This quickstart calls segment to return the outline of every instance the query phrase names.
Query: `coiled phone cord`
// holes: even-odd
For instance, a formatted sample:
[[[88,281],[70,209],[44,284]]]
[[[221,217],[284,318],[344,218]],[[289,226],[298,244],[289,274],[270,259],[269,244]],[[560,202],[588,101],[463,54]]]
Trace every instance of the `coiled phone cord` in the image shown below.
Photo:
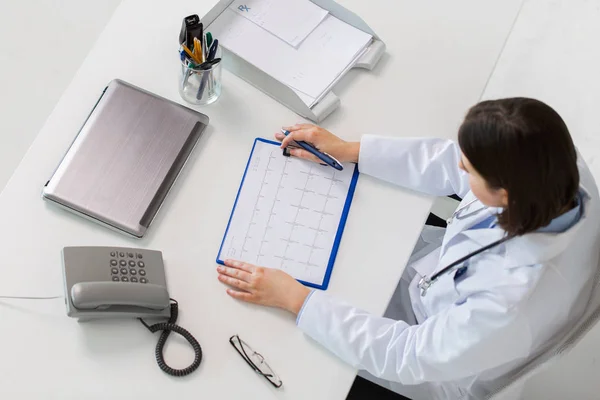
[[[169,299],[173,302],[170,304],[171,314],[168,322],[149,325],[142,319],[138,318],[141,322],[150,332],[154,333],[158,331],[162,331],[156,347],[155,354],[158,365],[164,372],[170,375],[180,377],[185,376],[193,372],[200,366],[202,358],[202,350],[200,345],[192,334],[185,329],[175,324],[178,316],[178,302],[173,299]],[[195,356],[193,363],[185,369],[176,369],[172,368],[166,364],[163,353],[166,342],[171,332],[178,333],[188,341],[194,350]],[[42,297],[20,296],[0,296],[0,299],[40,300],[45,300],[63,298],[65,296],[46,296]]]
[[[157,363],[161,370],[170,375],[180,377],[185,376],[193,372],[200,366],[202,358],[202,350],[200,345],[193,335],[185,329],[175,324],[178,316],[178,301],[171,299],[172,302],[170,306],[171,310],[171,315],[167,323],[157,323],[149,326],[143,319],[139,318],[141,322],[150,332],[154,333],[158,331],[162,331],[155,350],[155,354]],[[182,369],[176,369],[172,368],[166,364],[163,353],[166,342],[171,332],[174,332],[179,334],[191,344],[195,354],[195,358],[191,365]]]

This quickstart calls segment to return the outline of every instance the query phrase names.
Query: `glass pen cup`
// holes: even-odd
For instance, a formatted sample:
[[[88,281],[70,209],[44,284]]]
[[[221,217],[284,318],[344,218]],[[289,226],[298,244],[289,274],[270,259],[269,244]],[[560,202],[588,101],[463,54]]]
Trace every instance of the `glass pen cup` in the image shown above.
[[[207,105],[215,102],[220,96],[222,89],[222,61],[205,68],[200,68],[196,64],[189,62],[186,57],[180,63],[179,90],[180,96],[187,102],[198,105]],[[221,51],[219,47],[214,58],[221,58]]]

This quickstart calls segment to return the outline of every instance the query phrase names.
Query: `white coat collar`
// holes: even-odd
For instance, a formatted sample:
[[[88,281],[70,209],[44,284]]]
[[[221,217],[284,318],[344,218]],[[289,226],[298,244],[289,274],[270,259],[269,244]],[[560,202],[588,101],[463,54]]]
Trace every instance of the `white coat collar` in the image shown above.
[[[583,220],[589,216],[589,204],[591,197],[588,191],[582,186],[580,186],[583,201],[581,218],[577,223],[565,231],[560,233],[539,233],[533,232],[509,240],[502,244],[506,250],[506,254],[504,266],[508,268],[519,266],[537,264],[554,258],[559,254],[565,251],[566,247],[570,244],[582,225]],[[484,246],[501,239],[505,233],[504,229],[498,228],[488,229],[464,230],[461,233],[480,246]]]

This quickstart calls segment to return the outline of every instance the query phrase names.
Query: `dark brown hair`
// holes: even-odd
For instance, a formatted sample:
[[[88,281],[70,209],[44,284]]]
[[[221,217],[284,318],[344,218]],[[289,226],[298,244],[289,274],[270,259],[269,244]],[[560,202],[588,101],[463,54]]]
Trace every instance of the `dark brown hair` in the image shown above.
[[[579,172],[576,164],[577,154],[569,132],[562,118],[549,106],[537,100],[526,98],[508,98],[498,100],[481,102],[470,109],[461,126],[458,135],[460,148],[477,172],[486,180],[488,187],[495,189],[503,188],[507,191],[509,204],[499,216],[499,225],[511,236],[525,234],[547,225],[574,201],[579,185]]]

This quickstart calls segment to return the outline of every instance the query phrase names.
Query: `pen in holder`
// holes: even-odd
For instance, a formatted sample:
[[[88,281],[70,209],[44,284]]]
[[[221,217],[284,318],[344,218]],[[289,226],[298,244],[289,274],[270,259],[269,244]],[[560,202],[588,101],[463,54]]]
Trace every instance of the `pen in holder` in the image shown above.
[[[216,101],[219,97],[221,93],[222,83],[221,79],[222,71],[222,63],[220,62],[221,52],[220,48],[217,49],[212,62],[207,62],[199,65],[191,61],[183,55],[181,56],[179,84],[179,93],[184,100],[190,103],[198,105],[207,105]]]

